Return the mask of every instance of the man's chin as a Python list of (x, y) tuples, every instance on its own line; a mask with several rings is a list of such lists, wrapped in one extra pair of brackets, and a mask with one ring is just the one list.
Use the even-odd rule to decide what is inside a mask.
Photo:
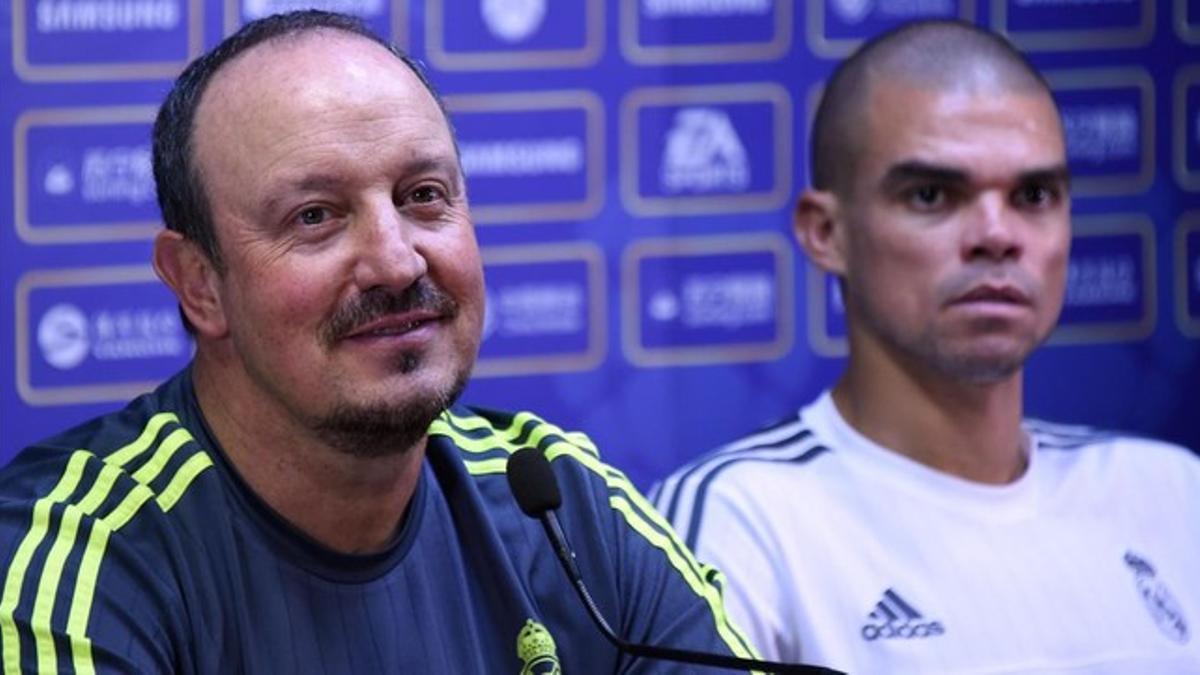
[(405, 391), (387, 391), (373, 397), (352, 401), (340, 401), (313, 425), (316, 433), (327, 444), (347, 454), (365, 458), (381, 457), (404, 453), (416, 446), (425, 436), (432, 421), (456, 401), (466, 384), (468, 374), (464, 373), (442, 386), (419, 386), (414, 382), (401, 384)]
[(946, 355), (939, 359), (940, 370), (959, 380), (975, 384), (991, 384), (1008, 380), (1020, 371), (1028, 355), (1028, 350), (1007, 350)]

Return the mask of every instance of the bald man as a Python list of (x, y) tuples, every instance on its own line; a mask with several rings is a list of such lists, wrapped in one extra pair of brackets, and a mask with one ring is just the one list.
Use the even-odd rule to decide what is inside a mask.
[(810, 661), (856, 673), (1199, 673), (1200, 662), (1200, 461), (1183, 447), (1022, 419), (1022, 364), (1052, 330), (1062, 306), (1070, 237), (1068, 178), (1062, 126), (1051, 91), (1021, 55), (1000, 38), (965, 24), (934, 22), (908, 25), (871, 41), (834, 72), (816, 117), (812, 143), (813, 186), (802, 194), (795, 213), (796, 238), (814, 264), (839, 278), (847, 315), (849, 359), (836, 385), (786, 421), (728, 445), (677, 472), (656, 490), (656, 502), (702, 559), (725, 571), (730, 609), (767, 657)]
[(4, 673), (322, 674), (615, 673), (680, 672), (685, 668), (622, 654), (599, 633), (568, 583), (538, 523), (520, 513), (504, 478), (509, 454), (526, 447), (546, 452), (564, 497), (560, 517), (601, 613), (629, 640), (746, 657), (751, 652), (726, 617), (710, 577), (621, 473), (602, 464), (592, 443), (527, 413), (508, 414), (456, 405), (479, 348), (484, 298), (482, 271), (453, 134), (432, 90), (412, 63), (347, 16), (305, 11), (250, 23), (184, 70), (154, 125), (154, 168), (165, 224), (154, 245), (153, 266), (176, 295), (197, 344), (192, 365), (126, 407), (29, 448), (0, 474), (0, 644)]

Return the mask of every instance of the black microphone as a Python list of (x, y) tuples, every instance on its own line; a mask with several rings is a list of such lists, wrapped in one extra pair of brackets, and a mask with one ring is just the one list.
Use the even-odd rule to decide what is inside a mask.
[(597, 607), (586, 586), (575, 560), (575, 555), (568, 543), (555, 513), (562, 502), (555, 475), (549, 461), (538, 448), (526, 447), (518, 450), (509, 457), (506, 472), (510, 488), (521, 510), (527, 515), (541, 522), (557, 556), (589, 615), (605, 638), (621, 651), (634, 656), (731, 669), (804, 674), (845, 675), (837, 671), (818, 666), (799, 664), (791, 664), (627, 642), (615, 633)]

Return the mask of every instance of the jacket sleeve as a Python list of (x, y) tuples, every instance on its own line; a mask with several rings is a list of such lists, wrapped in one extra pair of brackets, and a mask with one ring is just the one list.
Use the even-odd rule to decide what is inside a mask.
[[(591, 494), (593, 512), (565, 516), (572, 521), (564, 526), (577, 534), (573, 539), (584, 575), (596, 580), (588, 582), (599, 606), (618, 635), (631, 642), (744, 657), (758, 656), (726, 612), (722, 595), (722, 577), (714, 568), (700, 563), (676, 535), (673, 529), (621, 472), (602, 463), (588, 439), (573, 434), (570, 461), (553, 463), (567, 490), (579, 490)], [(618, 672), (631, 674), (650, 673), (720, 673), (732, 671), (644, 658), (622, 657)], [(601, 569), (594, 561), (603, 561), (609, 569)], [(586, 520), (594, 518), (591, 533)]]
[(140, 529), (156, 509), (153, 493), (119, 469), (82, 450), (67, 453), (47, 448), (45, 452), (26, 452), (0, 478), (0, 620), (0, 644), (4, 673), (162, 673), (174, 672), (170, 620), (176, 602), (160, 565), (123, 536), (131, 529)]

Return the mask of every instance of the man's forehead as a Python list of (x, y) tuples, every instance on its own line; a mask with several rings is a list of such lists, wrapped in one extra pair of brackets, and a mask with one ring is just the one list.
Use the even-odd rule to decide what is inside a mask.
[(230, 61), (214, 75), (202, 98), (201, 109), (209, 101), (277, 92), (286, 94), (317, 85), (353, 81), (382, 81), (386, 78), (396, 78), (404, 83), (419, 87), (420, 83), (407, 65), (381, 45), (365, 37), (337, 29), (320, 28), (273, 38), (250, 48)]
[(333, 29), (321, 29), (270, 40), (239, 55), (214, 76), (197, 109), (194, 134), (196, 152), (203, 165), (204, 148), (216, 139), (234, 139), (246, 143), (251, 134), (264, 141), (271, 137), (302, 135), (316, 124), (334, 117), (344, 119), (360, 110), (363, 115), (382, 109), (401, 115), (421, 115), (445, 122), (437, 103), (409, 66), (386, 48), (362, 36)]
[(975, 140), (973, 134), (980, 132), (1001, 132), (1011, 138), (1018, 138), (1050, 153), (1065, 152), (1062, 126), (1055, 103), (1048, 93), (1034, 90), (988, 90), (971, 87), (961, 88), (930, 87), (915, 83), (896, 81), (879, 83), (871, 87), (862, 126), (863, 138), (868, 149), (886, 147), (907, 151), (903, 146), (911, 144), (919, 147), (927, 143)]

